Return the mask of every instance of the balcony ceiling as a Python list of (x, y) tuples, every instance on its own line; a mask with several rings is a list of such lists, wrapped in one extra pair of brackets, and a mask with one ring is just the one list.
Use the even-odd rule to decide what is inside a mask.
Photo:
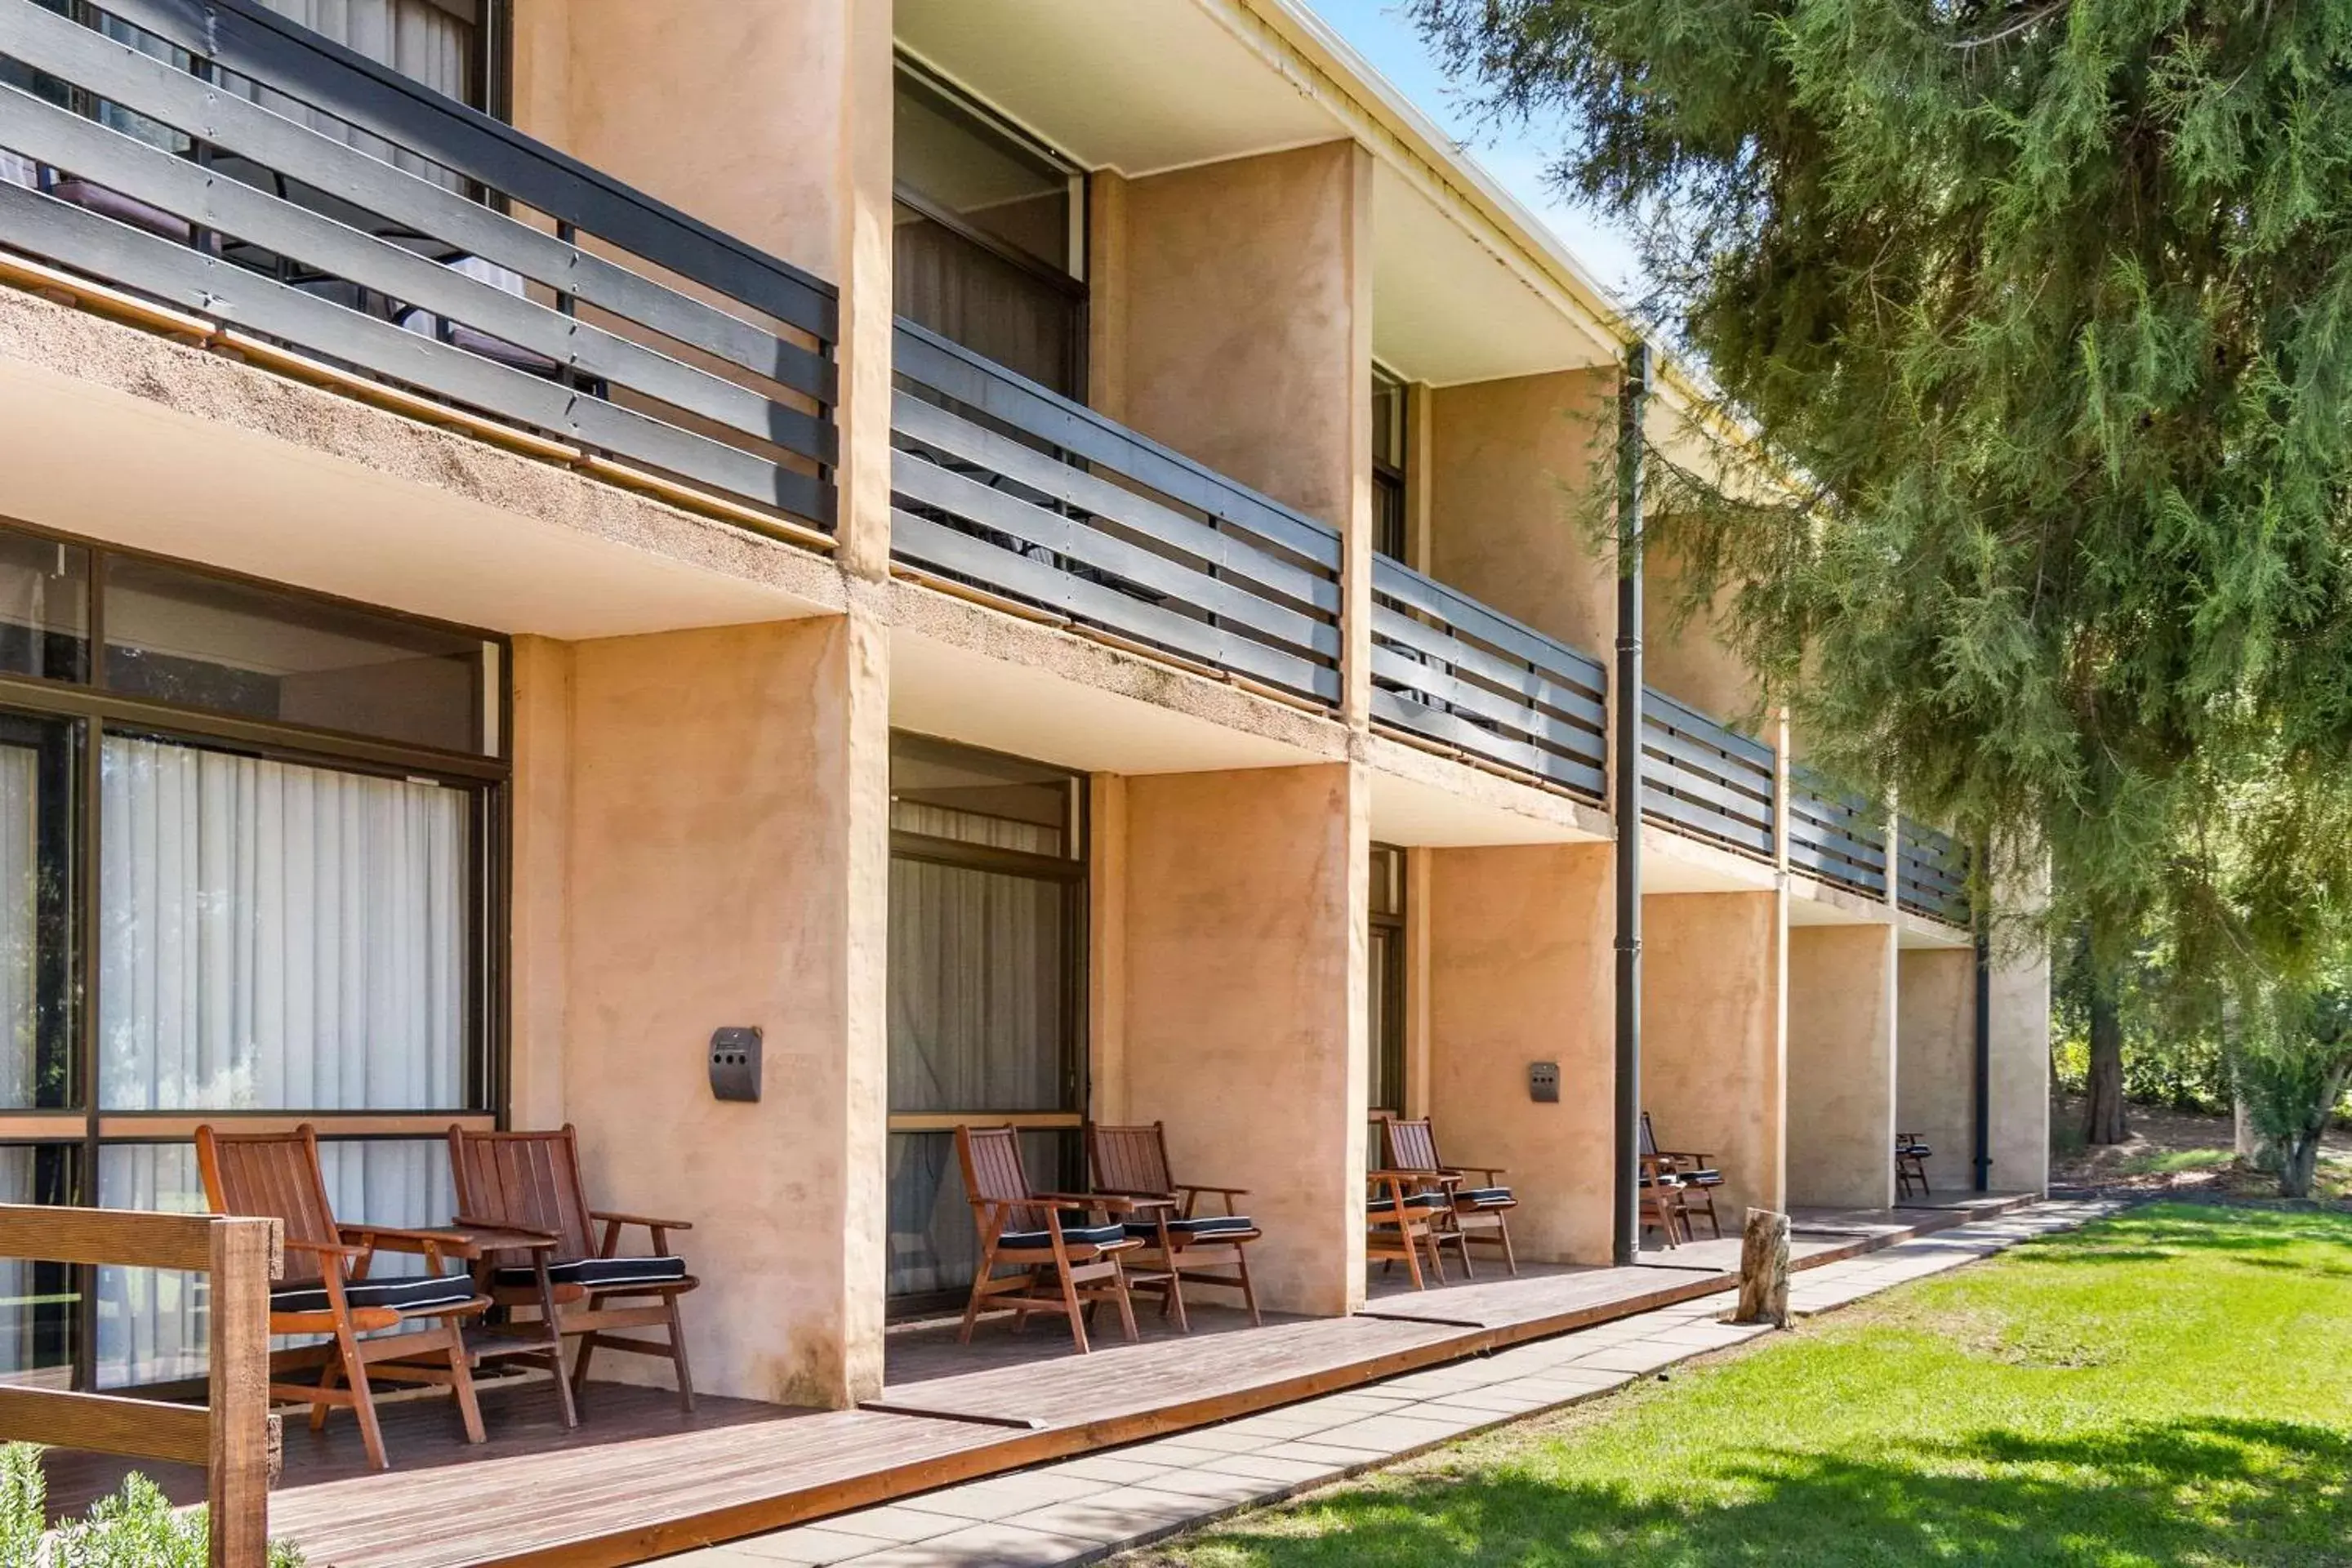
[[(1331, 141), (1353, 132), (1333, 106), (1244, 39), (1209, 6), (1173, 0), (1025, 0), (1019, 5), (975, 5), (970, 0), (897, 0), (896, 36), (900, 47), (1083, 166), (1136, 178), (1208, 163)], [(1432, 193), (1433, 173), (1383, 137), (1377, 151), (1373, 197), (1374, 356), (1405, 378), (1444, 385), (1612, 363), (1617, 348), (1592, 315), (1538, 289), (1540, 269), (1529, 257), (1505, 258), (1508, 243), (1458, 202)], [(1356, 78), (1337, 86), (1365, 112), (1395, 92), (1350, 53), (1335, 60)], [(1471, 182), (1455, 169), (1435, 178), (1464, 187)]]

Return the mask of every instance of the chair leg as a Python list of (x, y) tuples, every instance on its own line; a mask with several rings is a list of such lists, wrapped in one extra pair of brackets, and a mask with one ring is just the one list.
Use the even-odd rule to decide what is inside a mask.
[(1180, 1332), (1190, 1335), (1189, 1318), (1181, 1291), (1181, 1253), (1171, 1251), (1166, 1255), (1168, 1277), (1163, 1302), (1163, 1316), (1171, 1308)]
[(695, 1412), (695, 1399), (687, 1343), (677, 1294), (672, 1291), (664, 1297), (668, 1333), (681, 1410), (689, 1415)]
[(592, 1357), (599, 1342), (600, 1335), (593, 1331), (580, 1336), (581, 1343), (570, 1375), (576, 1400), (580, 1397), (586, 1385)]
[(1412, 1281), (1416, 1290), (1426, 1289), (1426, 1285), (1420, 1261), (1418, 1238), (1411, 1229), (1401, 1226), (1400, 1238), (1403, 1244), (1404, 1257)]
[(984, 1263), (973, 1280), (971, 1293), (962, 1317), (959, 1338), (961, 1343), (968, 1345), (971, 1342), (982, 1300), (982, 1288), (986, 1283), (991, 1270)]
[(1065, 1308), (1076, 1348), (1080, 1354), (1091, 1353), (1084, 1314), (1075, 1283), (1066, 1268), (1056, 1270), (1059, 1276)]
[(1517, 1274), (1516, 1258), (1508, 1231), (1507, 1215), (1496, 1213), (1496, 1226), (1508, 1274), (1514, 1278)]
[(467, 1443), (478, 1445), (487, 1440), (458, 1320), (446, 1320), (444, 1331), (446, 1337), (446, 1357), (463, 1430)]
[[(323, 1390), (331, 1389), (339, 1385), (341, 1380), (342, 1367), (340, 1359), (328, 1361), (321, 1370), (319, 1386)], [(322, 1400), (312, 1402), (310, 1415), (310, 1426), (314, 1433), (323, 1430), (333, 1405)]]
[(389, 1464), (364, 1363), (361, 1357), (356, 1338), (347, 1322), (340, 1322), (334, 1331), (345, 1379), (352, 1394), (354, 1413), (360, 1427), (364, 1451), (371, 1469), (389, 1470)]
[[(1115, 1292), (1115, 1300), (1127, 1343), (1138, 1342), (1139, 1336), (1121, 1259), (1114, 1255), (1110, 1259), (1112, 1287)], [(1171, 1268), (1169, 1289), (1172, 1292), (1176, 1290), (1177, 1284)], [(1178, 1310), (1181, 1323), (1182, 1311), (1180, 1298)]]
[[(1253, 1328), (1262, 1326), (1260, 1312), (1247, 1265), (1247, 1246), (1235, 1247), (1235, 1263), (1237, 1278)], [(1384, 1273), (1388, 1264), (1384, 1261)]]

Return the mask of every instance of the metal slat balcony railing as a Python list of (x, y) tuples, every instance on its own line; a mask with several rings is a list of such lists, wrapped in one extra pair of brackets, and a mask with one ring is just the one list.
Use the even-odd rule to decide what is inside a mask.
[(1597, 801), (1606, 794), (1606, 670), (1600, 663), (1385, 556), (1372, 557), (1371, 710), (1373, 720), (1536, 776)]
[(1897, 858), (1897, 900), (1904, 910), (1950, 924), (1965, 926), (1971, 921), (1965, 855), (1948, 835), (1906, 818), (1899, 823)]
[(894, 347), (892, 555), (904, 563), (1321, 704), (1337, 705), (1339, 693), (1340, 542), (1336, 531), (929, 331), (900, 321)]
[(1772, 750), (1651, 689), (1643, 696), (1642, 802), (1643, 815), (1684, 832), (1714, 839), (1739, 852), (1769, 860), (1774, 857), (1776, 763)]
[(1886, 893), (1887, 854), (1885, 826), (1863, 797), (1838, 789), (1806, 770), (1791, 768), (1788, 812), (1788, 852), (1790, 868), (1801, 874), (1883, 900)]
[(222, 323), (224, 346), (294, 352), (301, 362), (418, 393), (567, 443), (593, 469), (645, 476), (830, 528), (834, 516), (836, 292), (831, 286), (247, 0), (107, 0), (87, 26), (32, 0), (0, 0), (0, 245)]

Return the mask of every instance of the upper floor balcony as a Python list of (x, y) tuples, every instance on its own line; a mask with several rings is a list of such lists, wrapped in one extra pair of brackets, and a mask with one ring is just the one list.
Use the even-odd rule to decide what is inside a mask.
[(10, 280), (121, 310), (249, 361), (812, 543), (834, 526), (835, 288), (426, 86), (296, 25), (252, 0), (105, 0), (104, 6), (0, 0), (0, 239)]

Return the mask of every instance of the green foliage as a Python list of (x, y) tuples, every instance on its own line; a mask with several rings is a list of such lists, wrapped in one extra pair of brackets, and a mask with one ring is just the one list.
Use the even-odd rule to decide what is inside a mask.
[[(94, 1503), (85, 1520), (62, 1522), (48, 1531), (46, 1487), (39, 1446), (18, 1442), (0, 1447), (0, 1568), (205, 1568), (210, 1536), (204, 1509), (178, 1510), (149, 1479), (135, 1473), (126, 1478), (121, 1492)], [(268, 1551), (269, 1568), (303, 1568), (303, 1554), (288, 1543), (273, 1542)]]
[(2333, 951), (2352, 881), (2352, 6), (2150, 0), (1410, 0), (1423, 31), (1497, 113), (1559, 118), (1576, 129), (1556, 169), (1560, 184), (1643, 226), (1654, 320), (1706, 362), (1726, 398), (1811, 489), (1788, 507), (1736, 504), (1696, 483), (1668, 487), (1655, 527), (1692, 604), (1720, 596), (1731, 637), (1792, 710), (1825, 766), (2023, 864), (2048, 855), (2061, 920), (2089, 919), (2103, 963), (2125, 952), (2150, 918), (2168, 928), (2175, 984), (2251, 971), (2294, 984)]
[(2273, 997), (2271, 1016), (2252, 1031), (2231, 1058), (2236, 1081), (2267, 1161), (2276, 1168), (2284, 1195), (2300, 1198), (2311, 1195), (2323, 1135), (2352, 1078), (2352, 992), (2333, 986), (2315, 992), (2284, 992)]

